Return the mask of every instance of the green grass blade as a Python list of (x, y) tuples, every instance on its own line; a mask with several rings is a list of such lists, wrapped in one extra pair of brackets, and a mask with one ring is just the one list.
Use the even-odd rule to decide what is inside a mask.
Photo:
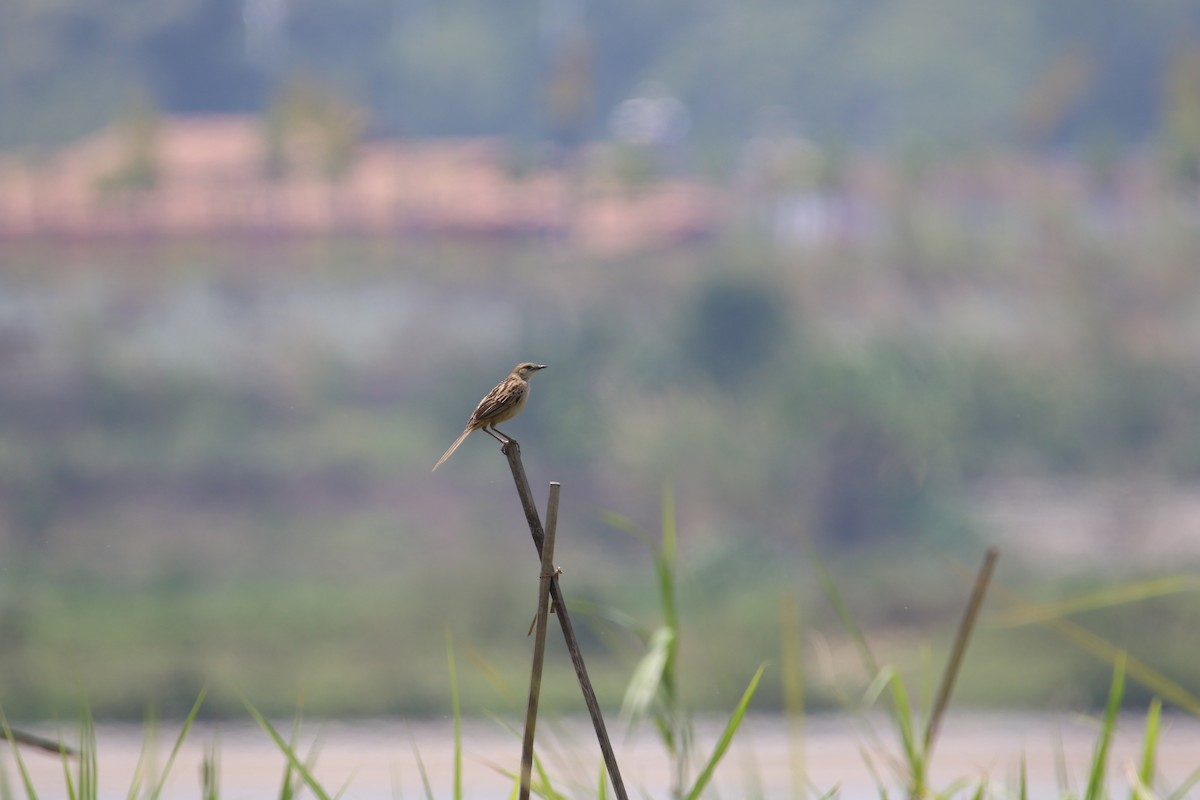
[(677, 542), (676, 513), (673, 490), (669, 484), (663, 488), (661, 520), (661, 548), (655, 556), (664, 626), (676, 634), (669, 641), (661, 682), (664, 695), (671, 713), (677, 715), (678, 705), (676, 673), (676, 661), (679, 621), (675, 584)]
[[(296, 772), (290, 760), (285, 759), (284, 770), (279, 795), (279, 800), (293, 800), (297, 792), (295, 782)], [(293, 717), (291, 735), (288, 746), (294, 750), (298, 749), (301, 726), (302, 714), (299, 705)]]
[(338, 791), (334, 796), (334, 800), (341, 800), (349, 789), (353, 780), (353, 775), (352, 775), (346, 779), (346, 780)]
[(881, 669), (862, 632), (844, 600), (833, 579), (823, 562), (816, 553), (815, 548), (808, 544), (806, 550), (816, 570), (824, 591), (840, 621), (856, 646), (863, 665), (868, 675), (879, 675)]
[(697, 800), (711, 779), (719, 762), (725, 754), (743, 720), (750, 702), (764, 673), (766, 664), (762, 664), (758, 668), (748, 685), (714, 748), (713, 752), (692, 787), (686, 794), (687, 800)]
[(919, 715), (928, 720), (932, 720), (934, 704), (934, 672), (932, 647), (928, 641), (923, 641), (918, 644), (918, 662), (917, 675), (919, 679), (917, 700), (916, 705)]
[(17, 741), (5, 714), (0, 710), (0, 723), (3, 727), (3, 731), (15, 760), (25, 788), (28, 800), (37, 800), (37, 794)]
[(182, 727), (160, 776), (158, 782), (149, 795), (150, 800), (158, 800), (161, 794), (176, 759), (205, 699), (207, 687), (202, 687), (195, 702), (185, 719)]
[(412, 745), (415, 758), (425, 794), (426, 800), (436, 800), (430, 781), (429, 777), (419, 750), (415, 737), (412, 740)]
[(608, 779), (607, 772), (605, 765), (601, 764), (599, 771), (599, 776), (597, 794), (598, 800), (607, 800), (607, 795)]
[[(567, 800), (567, 796), (562, 794), (553, 788), (552, 782), (542, 760), (535, 753), (533, 762), (536, 779), (531, 780), (530, 790), (532, 794), (551, 800)], [(520, 774), (491, 763), (486, 764), (494, 771), (505, 777), (515, 781), (513, 796), (519, 795), (520, 783)]]
[(887, 793), (886, 786), (880, 775), (880, 771), (870, 753), (862, 744), (858, 744), (858, 750), (866, 768), (872, 779), (881, 798), (887, 798)]
[(652, 635), (647, 651), (635, 668), (622, 703), (621, 716), (626, 722), (635, 721), (642, 718), (654, 702), (662, 685), (664, 673), (669, 662), (670, 652), (676, 637), (674, 629), (664, 627), (659, 629)]
[[(303, 780), (290, 761), (285, 759), (284, 776), (280, 796), (280, 800), (294, 800), (301, 792), (301, 785), (297, 782)], [(297, 703), (296, 710), (293, 715), (288, 746), (298, 754), (303, 724), (303, 697)], [(319, 735), (314, 741), (303, 763), (311, 770), (315, 765), (320, 745)]]
[(1155, 697), (1151, 703), (1147, 716), (1142, 754), (1137, 775), (1142, 786), (1149, 787), (1153, 785), (1155, 771), (1162, 706), (1162, 701)]
[[(656, 563), (664, 628), (676, 633), (679, 628), (674, 586), (673, 564), (663, 557), (656, 557)], [(675, 658), (677, 637), (672, 636), (668, 643), (667, 658), (663, 673), (663, 684), (668, 696), (673, 698), (675, 682)]]
[(1107, 766), (1108, 754), (1115, 728), (1124, 686), (1124, 658), (1118, 658), (1114, 671), (1103, 725), (1093, 758), (1086, 791), (1084, 796), (1085, 800), (1100, 800), (1104, 792), (1104, 777)]
[(220, 774), (220, 752), (219, 735), (214, 734), (213, 740), (206, 746), (202, 769), (202, 800), (218, 800), (219, 796)]
[(677, 611), (674, 599), (674, 591), (672, 577), (676, 558), (677, 538), (676, 510), (673, 489), (668, 484), (663, 490), (661, 517), (661, 540), (657, 541), (640, 527), (624, 516), (613, 512), (602, 512), (603, 519), (611, 526), (633, 536), (641, 541), (654, 558), (657, 579), (659, 583), (660, 599), (663, 606), (664, 624), (670, 627), (677, 627)]
[(1109, 587), (1055, 603), (1024, 603), (1019, 606), (992, 617), (991, 624), (996, 627), (1013, 628), (1041, 623), (1079, 613), (1107, 608), (1179, 593), (1200, 591), (1200, 579), (1192, 575), (1174, 575)]
[(630, 614), (612, 606), (602, 605), (597, 604), (585, 598), (573, 598), (571, 608), (572, 616), (580, 616), (593, 617), (609, 623), (614, 627), (627, 632), (640, 639), (643, 645), (647, 642), (651, 634), (651, 629), (643, 624)]
[[(521, 700), (501, 670), (476, 649), (469, 646), (466, 650), (466, 658), (474, 665), (509, 708), (519, 708)], [(578, 613), (577, 605), (572, 603), (571, 611), (573, 616)]]
[[(1152, 667), (1129, 655), (1117, 646), (1068, 619), (1054, 617), (1042, 619), (1038, 622), (1069, 640), (1097, 659), (1113, 664), (1120, 658), (1123, 662), (1126, 676), (1147, 688), (1155, 695), (1170, 703), (1183, 709), (1193, 716), (1200, 718), (1200, 698)], [(1037, 607), (1022, 600), (1012, 592), (1000, 592), (1019, 610)]]
[(915, 721), (904, 684), (898, 673), (892, 670), (889, 683), (893, 700), (893, 719), (900, 733), (904, 755), (907, 763), (912, 797), (923, 797), (925, 792), (926, 763), (918, 741)]
[(143, 722), (142, 739), (142, 744), (126, 796), (126, 800), (136, 800), (142, 793), (144, 783), (149, 779), (154, 767), (157, 745), (157, 722), (154, 709), (151, 705), (147, 708)]
[(89, 707), (84, 703), (81, 713), (81, 722), (78, 789), (80, 800), (95, 800), (98, 796), (98, 768), (95, 726)]
[(669, 562), (674, 562), (676, 554), (677, 537), (676, 510), (673, 487), (668, 483), (662, 489), (661, 528), (662, 541), (661, 545), (663, 557)]
[(793, 797), (802, 797), (806, 781), (806, 770), (804, 750), (805, 718), (803, 653), (803, 631), (799, 598), (789, 591), (780, 594), (780, 629), (781, 681), (785, 718), (787, 723), (789, 764), (791, 769), (792, 793)]
[(307, 765), (299, 757), (292, 746), (282, 737), (271, 723), (247, 700), (243, 697), (243, 703), (257, 723), (264, 729), (316, 797), (320, 800), (332, 800), (331, 797), (315, 778)]
[[(72, 777), (72, 773), (70, 759), (65, 750), (61, 755), (64, 777), (64, 783), (67, 794), (67, 800), (78, 800), (78, 796), (76, 792), (75, 782)], [(81, 752), (80, 757), (84, 755)]]
[(881, 669), (876, 675), (863, 693), (862, 706), (868, 708), (874, 705), (895, 676), (895, 671), (893, 667), (888, 666)]
[(1070, 787), (1070, 778), (1067, 766), (1065, 748), (1060, 731), (1056, 735), (1056, 740), (1054, 753), (1055, 757), (1055, 772), (1059, 796), (1066, 798), (1074, 794)]
[(13, 791), (8, 776), (8, 771), (3, 760), (0, 760), (0, 800), (16, 800), (16, 796)]
[(656, 713), (653, 718), (655, 728), (665, 748), (672, 757), (679, 756), (683, 744), (680, 737), (676, 732), (669, 717), (663, 713)]
[(445, 634), (447, 651), (448, 672), (450, 681), (451, 698), (454, 729), (453, 789), (453, 797), (457, 800), (462, 800), (462, 727), (460, 703), (452, 637), (448, 629)]
[[(911, 791), (923, 789), (925, 777), (925, 761), (918, 742), (915, 721), (903, 682), (896, 670), (890, 666), (884, 666), (874, 678), (864, 693), (860, 709), (861, 713), (876, 703), (884, 694), (885, 689), (890, 691), (891, 702), (887, 711), (892, 723), (900, 733), (904, 762), (897, 760), (885, 749), (880, 751), (890, 767), (898, 774), (906, 774)], [(868, 723), (867, 732), (874, 743), (882, 747), (881, 737), (863, 714), (864, 720)]]
[(1130, 783), (1131, 789), (1130, 800), (1159, 800), (1158, 796), (1141, 780), (1139, 775), (1132, 768), (1131, 764), (1127, 773), (1127, 777)]
[(548, 800), (566, 800), (566, 797), (553, 788), (551, 780), (542, 760), (535, 755), (534, 760), (534, 767), (539, 779), (539, 783), (536, 788), (537, 793)]
[(678, 689), (677, 666), (679, 620), (675, 583), (677, 544), (678, 537), (676, 507), (672, 487), (668, 484), (663, 487), (661, 509), (661, 538), (657, 543), (626, 518), (613, 514), (605, 515), (610, 523), (642, 540), (652, 555), (663, 620), (663, 625), (648, 637), (644, 653), (626, 691), (621, 714), (625, 721), (634, 721), (651, 714), (656, 729), (671, 758), (673, 771), (672, 790), (675, 796), (681, 796), (688, 769), (691, 738), (690, 722), (681, 701)]
[(1167, 800), (1181, 800), (1188, 795), (1194, 785), (1200, 784), (1200, 768), (1197, 768), (1168, 796)]
[(630, 519), (615, 512), (603, 511), (600, 516), (609, 526), (628, 534), (640, 540), (650, 552), (657, 552), (658, 545), (648, 533)]

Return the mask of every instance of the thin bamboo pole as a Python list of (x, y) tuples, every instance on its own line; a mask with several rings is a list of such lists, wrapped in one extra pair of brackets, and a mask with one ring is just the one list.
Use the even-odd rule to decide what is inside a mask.
[[(559, 584), (557, 577), (552, 575), (549, 580), (551, 598), (555, 606), (565, 642), (579, 682), (584, 701), (590, 715), (614, 792), (618, 800), (629, 800), (597, 699), (588, 674)], [(517, 442), (511, 441), (501, 449), (507, 458), (534, 543), (540, 557), (543, 551), (545, 535), (520, 456), (520, 449)]]
[(541, 570), (539, 580), (537, 614), (535, 620), (535, 636), (529, 695), (522, 753), (519, 799), (528, 800), (530, 792), (534, 740), (544, 658), (551, 580), (555, 576), (553, 557), (561, 483), (551, 482), (546, 517), (544, 545), (542, 549)]
[(990, 546), (986, 553), (963, 616), (929, 721), (924, 740), (925, 758), (929, 759), (934, 744), (970, 638), (999, 555), (998, 549)]

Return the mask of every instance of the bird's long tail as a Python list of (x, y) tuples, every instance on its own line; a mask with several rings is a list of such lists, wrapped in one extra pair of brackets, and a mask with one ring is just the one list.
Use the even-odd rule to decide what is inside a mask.
[(434, 471), (446, 461), (463, 442), (474, 429), (469, 425), (448, 449), (430, 471)]

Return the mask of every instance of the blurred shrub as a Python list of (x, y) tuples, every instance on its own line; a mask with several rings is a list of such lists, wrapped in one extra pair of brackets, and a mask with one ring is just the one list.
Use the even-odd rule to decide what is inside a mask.
[(96, 193), (104, 198), (120, 195), (130, 195), (157, 188), (160, 177), (160, 113), (150, 98), (137, 98), (118, 121), (118, 132), (121, 152), (118, 163), (96, 178), (94, 186)]
[(930, 487), (922, 473), (923, 458), (919, 452), (882, 427), (880, 421), (852, 411), (834, 423), (817, 453), (818, 473), (815, 480), (813, 513), (820, 538), (841, 548), (855, 550), (883, 540), (912, 539), (931, 521), (928, 514)]
[(721, 276), (704, 283), (691, 303), (683, 329), (683, 346), (686, 357), (700, 372), (726, 388), (734, 388), (727, 382), (740, 381), (771, 361), (779, 353), (791, 334), (787, 311), (778, 288), (765, 283), (731, 276)]

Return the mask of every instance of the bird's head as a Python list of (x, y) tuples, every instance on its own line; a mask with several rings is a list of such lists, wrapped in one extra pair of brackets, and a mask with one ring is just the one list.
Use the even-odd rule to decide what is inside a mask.
[(534, 373), (547, 367), (547, 365), (530, 362), (524, 362), (514, 367), (513, 374), (525, 381)]

